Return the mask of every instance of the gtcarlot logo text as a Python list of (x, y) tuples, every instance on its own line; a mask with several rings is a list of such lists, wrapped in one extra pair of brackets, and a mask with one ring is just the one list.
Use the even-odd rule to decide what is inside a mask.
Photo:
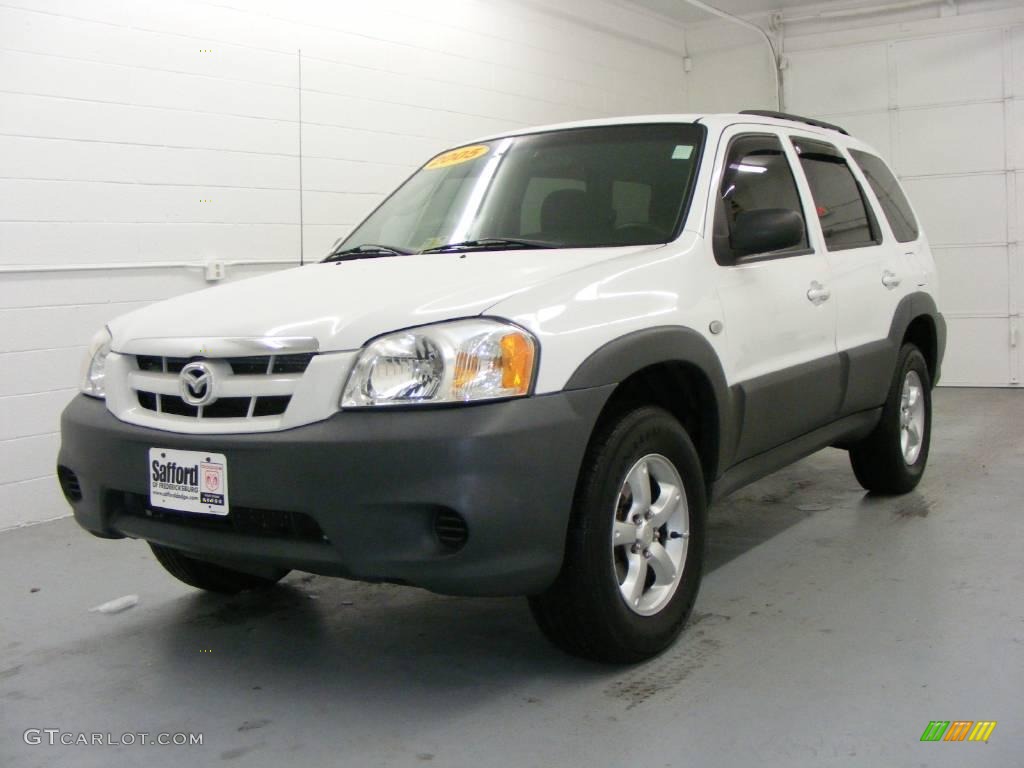
[(27, 745), (100, 746), (161, 746), (172, 745), (179, 746), (203, 744), (203, 734), (182, 732), (170, 733), (128, 732), (117, 734), (110, 732), (72, 732), (54, 728), (31, 728), (24, 731), (23, 740)]

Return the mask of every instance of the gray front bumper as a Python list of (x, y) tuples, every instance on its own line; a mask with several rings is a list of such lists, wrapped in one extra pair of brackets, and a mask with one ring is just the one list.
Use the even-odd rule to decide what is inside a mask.
[[(536, 593), (550, 584), (560, 568), (575, 485), (589, 436), (612, 387), (602, 387), (481, 405), (444, 408), (342, 412), (325, 421), (282, 432), (236, 435), (186, 435), (134, 426), (117, 420), (100, 401), (79, 395), (66, 409), (61, 420), (62, 442), (58, 463), (76, 474), (82, 497), (71, 505), (81, 526), (99, 536), (141, 538), (221, 562), (279, 566), (351, 578), (406, 583), (449, 594), (504, 595)], [(320, 526), (324, 538), (305, 539), (249, 534), (228, 528), (211, 528), (201, 517), (148, 515), (148, 453), (150, 447), (216, 452), (227, 456), (231, 508), (306, 514)], [(440, 511), (457, 513), (465, 520), (469, 537), (458, 551), (447, 551), (435, 535), (434, 520)]]

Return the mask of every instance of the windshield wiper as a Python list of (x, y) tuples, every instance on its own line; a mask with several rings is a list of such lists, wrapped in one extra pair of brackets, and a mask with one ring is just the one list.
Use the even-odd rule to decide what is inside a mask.
[(394, 246), (368, 243), (332, 252), (325, 258), (323, 262), (332, 262), (394, 256), (405, 256), (414, 254), (411, 250)]
[(561, 244), (541, 240), (504, 238), (482, 238), (454, 243), (451, 243), (423, 250), (421, 253), (439, 253), (463, 250), (498, 250), (512, 248), (558, 248)]

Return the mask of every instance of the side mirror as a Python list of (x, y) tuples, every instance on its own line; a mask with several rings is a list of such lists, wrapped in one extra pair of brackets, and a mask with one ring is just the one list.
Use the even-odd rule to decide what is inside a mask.
[(741, 212), (736, 217), (730, 239), (730, 245), (736, 257), (782, 250), (799, 245), (804, 239), (804, 223), (800, 214), (795, 211), (787, 209), (770, 209), (766, 208)]

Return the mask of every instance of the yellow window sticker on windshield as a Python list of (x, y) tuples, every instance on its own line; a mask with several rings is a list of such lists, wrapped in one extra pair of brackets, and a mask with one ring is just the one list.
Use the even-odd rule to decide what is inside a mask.
[(425, 169), (430, 170), (443, 168), (452, 166), (476, 159), (488, 153), (490, 148), (486, 145), (473, 145), (448, 151), (437, 156), (426, 164)]
[(446, 244), (446, 238), (439, 236), (435, 236), (426, 239), (419, 245), (419, 250), (425, 250), (438, 247), (442, 245)]

